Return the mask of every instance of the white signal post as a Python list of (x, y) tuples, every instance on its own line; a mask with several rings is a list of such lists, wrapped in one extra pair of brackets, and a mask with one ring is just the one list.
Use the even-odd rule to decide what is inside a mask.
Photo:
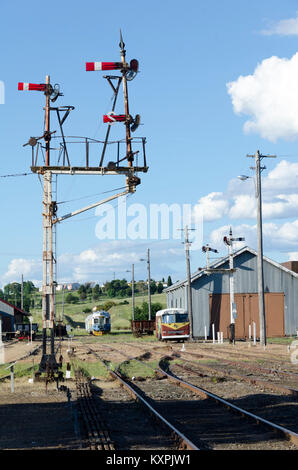
[(202, 247), (202, 251), (206, 253), (206, 267), (208, 271), (210, 268), (210, 258), (209, 253), (210, 251), (216, 253), (218, 253), (218, 250), (211, 248), (207, 243), (207, 245)]
[(192, 300), (191, 279), (190, 256), (189, 249), (192, 242), (189, 241), (189, 230), (196, 230), (189, 228), (187, 224), (184, 229), (178, 229), (184, 231), (184, 242), (182, 242), (185, 246), (186, 267), (187, 273), (187, 307), (189, 318), (190, 336), (190, 340), (194, 339), (193, 338), (193, 315)]
[(223, 242), (228, 246), (229, 254), (229, 275), (230, 297), (230, 324), (235, 324), (235, 320), (237, 316), (236, 306), (234, 298), (234, 267), (233, 246), (233, 242), (245, 241), (245, 237), (233, 238), (232, 235), (232, 228), (230, 228), (229, 237), (224, 237)]

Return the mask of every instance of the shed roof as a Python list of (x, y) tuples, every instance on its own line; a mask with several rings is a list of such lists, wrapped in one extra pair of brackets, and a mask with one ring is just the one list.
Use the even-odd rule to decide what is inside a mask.
[[(281, 270), (288, 273), (298, 279), (298, 274), (282, 265), (280, 263), (276, 262), (265, 256), (264, 255), (262, 259)], [(234, 252), (234, 258), (239, 257), (243, 252), (248, 252), (257, 257), (257, 252), (253, 249), (247, 246), (246, 246)], [(165, 289), (164, 292), (169, 292), (183, 286), (187, 284), (187, 279), (176, 282), (171, 286)], [(211, 269), (219, 268), (223, 265), (229, 261), (229, 255), (228, 255), (210, 265)], [(206, 268), (197, 271), (191, 276), (191, 283), (197, 279), (202, 276), (207, 275)]]
[(30, 314), (26, 312), (14, 305), (0, 298), (0, 302), (2, 302), (11, 307), (19, 313), (23, 315), (27, 316)]

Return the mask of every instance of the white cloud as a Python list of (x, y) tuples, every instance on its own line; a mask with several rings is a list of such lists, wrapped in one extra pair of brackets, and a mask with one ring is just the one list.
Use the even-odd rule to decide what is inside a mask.
[(231, 219), (250, 218), (256, 218), (256, 199), (253, 194), (253, 196), (245, 194), (241, 194), (234, 196), (234, 204), (229, 211), (229, 215)]
[[(262, 212), (264, 220), (273, 219), (291, 218), (297, 217), (298, 211), (298, 163), (293, 163), (283, 160), (266, 175), (262, 175)], [(231, 220), (244, 219), (256, 219), (256, 203), (254, 177), (245, 182), (242, 182), (235, 178), (229, 181), (227, 192), (213, 192), (199, 199), (198, 204), (194, 206), (193, 213), (194, 220), (198, 215), (203, 213), (203, 218), (204, 222), (219, 220), (227, 215)]]
[(296, 18), (293, 18), (282, 20), (276, 23), (274, 23), (267, 29), (261, 31), (261, 34), (266, 35), (281, 35), (285, 36), (292, 35), (298, 35), (298, 12), (295, 14), (297, 14)]
[(274, 142), (280, 138), (292, 140), (298, 137), (298, 115), (297, 111), (298, 103), (298, 52), (291, 59), (279, 58), (275, 56), (264, 60), (258, 65), (252, 75), (240, 76), (237, 80), (227, 84), (227, 89), (232, 101), (234, 112), (239, 115), (243, 114), (251, 117), (244, 123), (244, 132), (248, 133), (252, 132), (258, 134), (263, 138), (267, 139)]
[(288, 252), (288, 260), (291, 261), (297, 261), (298, 259), (298, 251), (294, 252)]
[[(138, 243), (130, 240), (102, 242), (96, 246), (84, 250), (78, 253), (65, 253), (58, 256), (58, 282), (78, 282), (83, 283), (89, 281), (105, 282), (107, 280), (113, 279), (115, 273), (115, 278), (122, 278), (131, 279), (131, 273), (132, 263), (135, 263), (135, 279), (147, 279), (147, 262), (140, 262), (140, 258), (146, 258), (147, 254), (148, 242), (142, 242)], [(175, 241), (158, 241), (150, 244), (151, 274), (153, 278), (160, 279), (170, 274), (175, 277), (181, 268), (184, 269), (185, 265), (185, 259), (184, 246), (177, 240)], [(26, 280), (34, 280), (35, 286), (40, 286), (42, 278), (42, 263), (40, 259), (33, 260), (17, 259), (13, 259), (9, 264), (7, 271), (1, 278), (1, 284), (2, 286), (15, 281), (20, 283), (22, 273)]]
[(42, 262), (38, 260), (34, 259), (29, 259), (31, 260), (21, 258), (17, 258), (12, 260), (9, 264), (7, 272), (2, 276), (1, 280), (3, 284), (6, 284), (14, 281), (21, 282), (21, 277), (23, 273), (25, 279), (31, 279), (35, 277), (40, 277), (42, 272)]
[(193, 213), (195, 219), (202, 214), (204, 221), (213, 221), (218, 219), (222, 217), (228, 213), (229, 203), (221, 192), (213, 192), (205, 196), (200, 198), (199, 202), (195, 205)]
[[(237, 238), (240, 237), (246, 237), (244, 242), (234, 242), (234, 248), (237, 249), (247, 245), (253, 247), (255, 243), (254, 242), (256, 231), (256, 227), (254, 224), (253, 226), (245, 224), (243, 224), (236, 226), (232, 226), (233, 237)], [(225, 256), (225, 253), (223, 253), (225, 246), (223, 243), (223, 238), (228, 235), (229, 237), (230, 225), (226, 225), (212, 231), (209, 237), (211, 246), (218, 249), (221, 255)]]
[[(296, 255), (297, 253), (293, 251), (298, 249), (298, 220), (291, 222), (287, 222), (281, 225), (270, 222), (263, 224), (263, 232), (264, 250), (269, 251), (275, 251), (275, 250), (292, 252)], [(245, 241), (235, 244), (235, 249), (239, 249), (243, 246), (248, 246), (257, 250), (257, 225), (241, 224), (236, 226), (232, 226), (233, 232), (233, 236), (238, 237), (245, 237)], [(210, 242), (214, 248), (218, 248), (222, 253), (224, 248), (223, 241), (223, 237), (228, 235), (230, 227), (229, 225), (219, 227), (218, 229), (212, 231), (209, 237)]]
[(297, 193), (298, 183), (298, 163), (292, 163), (282, 159), (276, 166), (273, 170), (271, 170), (265, 178), (262, 178), (262, 190), (268, 193), (272, 191), (275, 195), (277, 192), (286, 193)]

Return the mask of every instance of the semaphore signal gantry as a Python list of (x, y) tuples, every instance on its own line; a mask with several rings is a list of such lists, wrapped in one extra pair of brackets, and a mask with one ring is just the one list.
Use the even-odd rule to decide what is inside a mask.
[[(111, 111), (103, 117), (103, 122), (107, 124), (106, 139), (102, 141), (86, 137), (70, 136), (65, 135), (63, 126), (74, 106), (53, 106), (57, 99), (63, 95), (58, 84), (52, 85), (48, 74), (45, 83), (38, 84), (19, 82), (18, 87), (19, 91), (39, 91), (44, 93), (46, 101), (44, 109), (45, 113), (43, 136), (31, 137), (24, 146), (30, 145), (32, 151), (32, 172), (43, 176), (43, 273), (42, 296), (42, 312), (43, 342), (42, 357), (39, 367), (39, 373), (46, 372), (48, 377), (53, 377), (59, 368), (55, 354), (55, 289), (57, 282), (55, 278), (56, 255), (54, 238), (56, 225), (64, 220), (120, 197), (136, 192), (136, 186), (141, 183), (138, 173), (148, 171), (145, 148), (146, 137), (132, 137), (132, 133), (136, 131), (140, 123), (140, 114), (132, 117), (129, 112), (128, 83), (134, 79), (138, 72), (139, 63), (135, 58), (127, 64), (125, 46), (122, 35), (120, 31), (120, 62), (86, 62), (86, 71), (99, 71), (114, 70), (120, 72), (120, 75), (109, 75), (103, 76), (112, 88), (114, 97)], [(58, 202), (53, 200), (52, 183), (52, 175), (122, 175), (126, 176), (125, 190), (104, 199), (60, 217), (57, 214)], [(125, 127), (125, 137), (120, 140), (110, 141), (109, 136), (112, 125), (117, 123), (123, 123)], [(78, 154), (81, 162), (81, 153), (76, 150), (73, 158), (69, 149), (75, 144), (80, 144), (84, 147), (85, 159), (85, 165), (77, 165), (75, 160)], [(121, 82), (123, 86), (124, 113), (116, 115), (115, 110)], [(56, 115), (61, 135), (56, 135), (56, 130), (51, 131), (51, 117), (53, 113)], [(112, 155), (112, 159), (106, 163), (107, 154)]]

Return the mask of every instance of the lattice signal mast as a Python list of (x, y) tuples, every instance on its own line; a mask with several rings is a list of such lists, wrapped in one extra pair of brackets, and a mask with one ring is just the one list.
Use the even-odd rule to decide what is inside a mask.
[[(74, 107), (70, 106), (53, 107), (51, 103), (55, 102), (62, 95), (59, 84), (51, 85), (49, 75), (43, 84), (25, 83), (19, 83), (18, 90), (39, 91), (44, 93), (46, 101), (45, 106), (44, 134), (39, 137), (31, 137), (24, 146), (29, 145), (32, 149), (32, 172), (43, 176), (43, 264), (42, 309), (43, 344), (42, 357), (39, 368), (40, 373), (45, 372), (53, 377), (59, 366), (56, 360), (55, 349), (55, 291), (54, 266), (56, 262), (56, 256), (53, 250), (53, 229), (57, 223), (117, 198), (134, 192), (141, 181), (137, 174), (148, 171), (145, 149), (146, 137), (132, 137), (131, 133), (137, 129), (140, 123), (140, 114), (133, 118), (129, 113), (128, 84), (138, 73), (138, 62), (135, 58), (128, 64), (125, 59), (126, 53), (122, 35), (120, 31), (120, 50), (121, 62), (86, 62), (86, 71), (109, 70), (116, 70), (120, 72), (120, 76), (110, 75), (104, 76), (113, 90), (114, 99), (111, 111), (103, 117), (103, 121), (108, 124), (105, 140), (101, 141), (86, 137), (64, 136), (63, 124)], [(53, 200), (52, 187), (52, 175), (125, 175), (125, 190), (121, 192), (60, 217), (57, 216), (58, 202)], [(85, 156), (85, 166), (77, 165), (75, 161), (71, 161), (69, 147), (74, 144), (83, 144)], [(112, 123), (125, 123), (125, 138), (120, 140), (108, 141)], [(124, 105), (124, 114), (115, 115), (115, 108), (121, 81), (123, 85)], [(56, 135), (56, 131), (50, 130), (51, 112), (56, 114), (61, 135)], [(116, 149), (114, 159), (105, 164), (107, 149)], [(55, 140), (55, 146), (51, 147), (51, 139)]]

